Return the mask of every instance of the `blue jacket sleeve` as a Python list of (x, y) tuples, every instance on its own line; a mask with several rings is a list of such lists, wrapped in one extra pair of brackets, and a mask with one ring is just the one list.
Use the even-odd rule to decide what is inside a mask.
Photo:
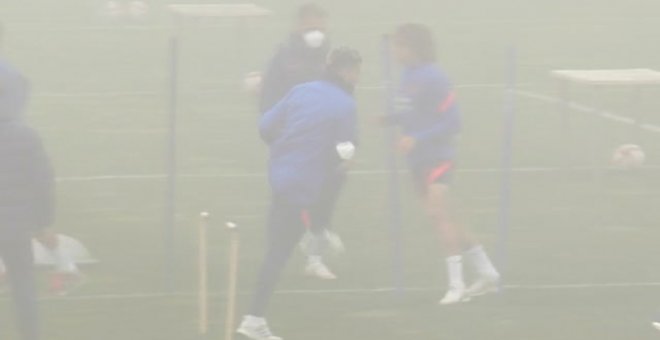
[(450, 112), (446, 112), (446, 117), (438, 121), (427, 129), (418, 133), (414, 134), (412, 137), (421, 142), (440, 138), (456, 134), (460, 131), (460, 119), (455, 109)]
[(280, 135), (285, 122), (288, 111), (295, 105), (295, 101), (297, 96), (296, 89), (293, 89), (285, 98), (280, 101), (263, 115), (260, 121), (259, 130), (262, 140), (268, 144), (270, 144), (276, 140)]
[(460, 116), (456, 99), (456, 95), (449, 84), (445, 82), (436, 81), (432, 84), (426, 86), (424, 90), (420, 92), (415, 100), (416, 110), (424, 114), (431, 116), (430, 123), (427, 128), (411, 136), (421, 142), (445, 137), (460, 132), (461, 124)]
[(12, 118), (20, 115), (24, 111), (26, 104), (29, 88), (26, 80), (19, 75), (14, 75), (5, 67), (0, 64), (0, 117), (7, 118)]
[(285, 67), (286, 51), (282, 48), (276, 52), (276, 53), (269, 63), (263, 78), (263, 84), (259, 103), (260, 111), (262, 114), (268, 111), (284, 97), (289, 89), (289, 83), (286, 78), (287, 77)]

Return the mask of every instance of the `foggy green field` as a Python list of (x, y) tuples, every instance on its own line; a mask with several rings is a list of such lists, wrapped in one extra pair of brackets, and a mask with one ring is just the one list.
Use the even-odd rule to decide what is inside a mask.
[[(660, 68), (658, 1), (577, 1), (337, 0), (318, 2), (328, 8), (333, 44), (357, 47), (365, 56), (364, 74), (358, 97), (363, 146), (334, 223), (349, 248), (347, 254), (329, 261), (341, 277), (336, 283), (318, 282), (302, 276), (302, 256), (295, 256), (274, 300), (269, 322), (285, 339), (326, 340), (332, 339), (565, 340), (653, 339), (659, 335), (649, 325), (660, 308), (658, 252), (660, 209), (660, 134), (583, 112), (571, 111), (571, 134), (566, 132), (556, 82), (549, 73), (558, 69)], [(168, 40), (176, 31), (162, 1), (151, 0), (150, 15), (138, 21), (107, 20), (98, 13), (104, 1), (0, 0), (0, 20), (4, 25), (2, 53), (29, 77), (34, 91), (28, 119), (42, 134), (58, 175), (58, 231), (82, 239), (101, 263), (83, 268), (91, 281), (71, 296), (57, 299), (44, 294), (45, 340), (119, 339), (162, 340), (196, 339), (196, 228), (200, 211), (212, 213), (211, 239), (213, 338), (220, 338), (223, 330), (227, 236), (223, 222), (235, 220), (241, 227), (240, 300), (246, 303), (263, 250), (263, 228), (269, 196), (265, 174), (267, 152), (256, 131), (258, 116), (255, 100), (242, 91), (243, 76), (249, 72), (263, 69), (275, 46), (286, 36), (298, 1), (254, 0), (275, 13), (272, 17), (247, 20), (221, 19), (186, 23), (178, 32), (181, 38), (177, 217), (173, 263), (165, 263), (165, 218), (170, 66)], [(379, 51), (380, 36), (409, 20), (430, 25), (437, 35), (441, 62), (457, 86), (465, 123), (461, 141), (460, 167), (455, 187), (462, 217), (494, 253), (506, 253), (504, 293), (455, 307), (438, 307), (445, 281), (441, 253), (410, 185), (404, 191), (405, 294), (397, 297), (392, 291), (391, 241), (388, 226), (388, 181), (383, 132), (369, 122), (386, 109)], [(511, 47), (517, 50), (516, 118), (513, 138), (512, 219), (504, 252), (498, 244), (498, 220), (508, 55)], [(644, 88), (640, 102), (633, 102), (633, 87), (595, 88), (579, 86), (572, 89), (573, 100), (629, 118), (639, 113), (645, 124), (660, 125), (660, 87)], [(645, 168), (632, 171), (612, 170), (609, 163), (613, 148), (626, 143), (640, 144), (648, 154)], [(0, 299), (0, 337), (13, 328), (9, 299)]]

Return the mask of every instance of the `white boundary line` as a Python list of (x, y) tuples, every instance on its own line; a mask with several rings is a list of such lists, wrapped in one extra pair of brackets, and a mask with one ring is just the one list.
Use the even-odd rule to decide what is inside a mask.
[[(131, 174), (125, 175), (108, 175), (59, 177), (57, 181), (62, 183), (73, 182), (108, 181), (131, 180), (163, 180), (167, 178), (167, 174), (145, 174), (143, 175)], [(267, 173), (232, 173), (228, 174), (183, 174), (178, 176), (179, 179), (230, 179), (253, 178), (267, 178)], [(519, 167), (511, 170), (516, 173), (542, 173), (564, 171), (568, 170), (561, 167)], [(495, 174), (504, 171), (500, 168), (486, 168), (482, 169), (458, 169), (458, 173), (476, 174), (491, 173)], [(356, 176), (372, 176), (376, 175), (380, 176), (389, 174), (389, 170), (358, 170), (356, 171), (351, 171), (349, 175)], [(575, 167), (570, 169), (571, 172), (590, 171), (598, 169), (608, 169), (600, 167)], [(643, 169), (650, 170), (659, 170), (660, 166), (647, 166)]]
[[(619, 283), (592, 283), (529, 285), (519, 284), (505, 285), (504, 290), (524, 290), (531, 291), (554, 290), (573, 290), (596, 289), (650, 288), (656, 288), (660, 287), (660, 282), (621, 282)], [(67, 300), (82, 301), (117, 300), (133, 300), (152, 299), (181, 298), (194, 297), (198, 293), (192, 292), (177, 292), (175, 293), (140, 293), (118, 294), (108, 294), (86, 295), (62, 297), (50, 297), (41, 299), (48, 301), (63, 301)], [(396, 288), (388, 287), (380, 287), (382, 288), (362, 289), (322, 289), (316, 290), (312, 289), (284, 290), (277, 291), (275, 295), (325, 295), (358, 294), (379, 294), (397, 292)], [(406, 292), (433, 292), (442, 290), (438, 287), (411, 287), (403, 289)], [(214, 292), (209, 296), (218, 297), (223, 297), (226, 293)], [(247, 292), (238, 293), (243, 296), (251, 294)]]
[[(644, 123), (640, 124), (632, 118), (623, 116), (611, 111), (603, 110), (592, 107), (572, 101), (567, 102), (569, 109), (593, 115), (595, 115), (610, 121), (627, 125), (637, 126), (646, 131), (654, 133), (660, 133), (660, 126)], [(562, 103), (562, 99), (551, 96), (528, 91), (517, 90), (516, 94), (520, 96), (541, 101), (548, 103), (555, 103), (557, 104)]]
[[(168, 92), (158, 91), (151, 91), (146, 90), (142, 91), (110, 91), (88, 92), (71, 92), (67, 93), (63, 92), (45, 92), (33, 94), (35, 98), (83, 98), (106, 97), (112, 98), (119, 97), (136, 97), (159, 96), (168, 96)], [(230, 82), (218, 84), (219, 86), (211, 89), (182, 91), (181, 95), (196, 95), (209, 94), (216, 95), (226, 90), (227, 87), (231, 86), (238, 89), (241, 81), (237, 80), (236, 82)], [(502, 89), (506, 88), (506, 84), (494, 83), (486, 83), (476, 84), (469, 84), (457, 85), (456, 88), (461, 89), (470, 89), (489, 88)], [(358, 90), (367, 91), (379, 91), (387, 88), (383, 85), (364, 85), (358, 87)], [(528, 86), (526, 85), (519, 85), (522, 87)]]

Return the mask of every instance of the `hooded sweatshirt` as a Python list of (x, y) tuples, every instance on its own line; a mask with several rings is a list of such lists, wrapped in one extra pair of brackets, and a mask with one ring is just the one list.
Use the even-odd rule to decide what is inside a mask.
[(293, 33), (290, 38), (281, 45), (269, 63), (263, 79), (263, 84), (260, 101), (260, 107), (261, 113), (265, 113), (281, 100), (292, 89), (296, 86), (305, 83), (321, 79), (322, 77), (327, 55), (330, 47), (327, 42), (322, 46), (318, 48), (312, 48), (307, 46), (300, 33)]
[(24, 114), (29, 95), (29, 86), (27, 80), (4, 60), (0, 59), (0, 238), (9, 239), (23, 232), (32, 232), (48, 226), (52, 223), (54, 206), (54, 178), (49, 159), (43, 147), (41, 139), (36, 131), (27, 125), (24, 118)]
[(263, 139), (270, 147), (269, 177), (273, 193), (279, 197), (283, 197), (291, 203), (304, 207), (313, 206), (318, 200), (324, 184), (331, 176), (335, 176), (341, 161), (337, 152), (337, 144), (348, 142), (357, 144), (356, 105), (350, 88), (330, 78), (300, 85), (289, 92), (287, 96), (264, 115), (260, 123), (260, 132)]

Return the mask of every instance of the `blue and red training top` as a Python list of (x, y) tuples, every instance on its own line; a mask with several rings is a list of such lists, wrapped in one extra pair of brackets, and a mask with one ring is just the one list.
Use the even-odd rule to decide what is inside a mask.
[(273, 193), (288, 200), (292, 203), (304, 207), (312, 206), (319, 198), (324, 184), (331, 176), (335, 176), (341, 161), (337, 152), (337, 144), (347, 142), (357, 144), (356, 109), (355, 101), (351, 92), (338, 83), (330, 80), (321, 80), (300, 85), (293, 88), (284, 99), (263, 115), (260, 124), (260, 131), (262, 138), (270, 147), (269, 178)]
[(410, 67), (404, 70), (398, 92), (394, 101), (394, 111), (390, 118), (393, 123), (400, 126), (403, 134), (414, 138), (418, 141), (415, 148), (408, 156), (409, 165), (414, 169), (419, 169), (437, 166), (441, 162), (454, 160), (457, 155), (456, 138), (461, 130), (461, 122), (460, 111), (456, 101), (456, 95), (446, 73), (434, 64), (423, 64)]

